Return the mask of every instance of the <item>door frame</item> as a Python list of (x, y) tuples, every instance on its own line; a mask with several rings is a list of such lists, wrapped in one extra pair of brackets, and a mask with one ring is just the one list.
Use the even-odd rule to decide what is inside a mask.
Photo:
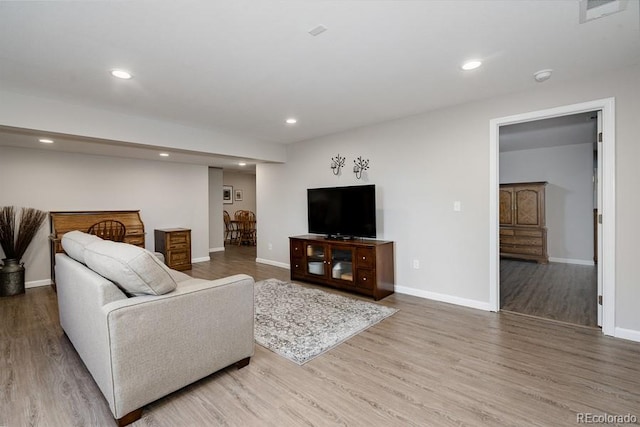
[(615, 98), (611, 97), (597, 100), (497, 118), (490, 120), (490, 178), (489, 201), (490, 208), (489, 217), (490, 225), (489, 230), (490, 234), (489, 305), (491, 311), (500, 312), (499, 241), (499, 202), (498, 198), (499, 182), (499, 128), (502, 126), (574, 114), (598, 110), (602, 110), (603, 128), (603, 141), (601, 146), (602, 162), (602, 239), (597, 243), (601, 247), (602, 259), (598, 259), (598, 268), (602, 270), (602, 289), (603, 305), (602, 332), (606, 335), (614, 336), (615, 330), (615, 205)]

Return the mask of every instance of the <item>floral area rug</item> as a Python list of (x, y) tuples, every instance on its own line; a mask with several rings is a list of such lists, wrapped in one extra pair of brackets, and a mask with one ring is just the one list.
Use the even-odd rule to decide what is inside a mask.
[(300, 365), (305, 363), (397, 312), (399, 310), (377, 304), (345, 297), (327, 292), (273, 279), (269, 279), (255, 283), (255, 339), (258, 344)]

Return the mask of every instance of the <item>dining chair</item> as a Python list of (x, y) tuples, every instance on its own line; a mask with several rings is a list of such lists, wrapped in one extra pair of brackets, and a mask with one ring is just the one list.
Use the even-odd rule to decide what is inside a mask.
[(252, 245), (256, 245), (257, 238), (256, 223), (256, 215), (252, 211), (244, 210), (236, 211), (234, 215), (237, 221), (239, 234), (237, 244), (241, 245), (244, 243)]
[(238, 237), (239, 232), (236, 221), (232, 221), (230, 215), (227, 210), (223, 210), (223, 215), (225, 230), (225, 242), (235, 243)]
[(95, 235), (103, 239), (118, 242), (123, 242), (126, 234), (126, 229), (125, 225), (121, 222), (116, 220), (104, 220), (96, 223), (89, 227), (87, 233)]

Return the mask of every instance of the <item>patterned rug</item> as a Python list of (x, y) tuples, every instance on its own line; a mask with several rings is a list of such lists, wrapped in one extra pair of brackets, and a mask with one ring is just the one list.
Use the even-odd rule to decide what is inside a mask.
[(399, 310), (377, 304), (345, 297), (327, 292), (273, 279), (269, 279), (255, 283), (255, 339), (258, 344), (300, 365), (305, 363), (397, 312)]

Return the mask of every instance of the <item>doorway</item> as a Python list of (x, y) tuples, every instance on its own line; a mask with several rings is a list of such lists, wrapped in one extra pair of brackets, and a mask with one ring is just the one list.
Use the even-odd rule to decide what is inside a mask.
[[(597, 266), (594, 261), (594, 243), (596, 239), (592, 212), (597, 205), (595, 186), (598, 124), (598, 111), (574, 114), (501, 126), (499, 140), (500, 226), (500, 309), (585, 326), (598, 327), (597, 308)], [(512, 198), (521, 202), (511, 204)], [(529, 199), (533, 193), (537, 200)]]
[(493, 311), (500, 311), (500, 274), (498, 205), (500, 128), (509, 125), (596, 111), (602, 111), (602, 136), (599, 144), (600, 164), (599, 172), (602, 196), (599, 200), (601, 220), (597, 227), (602, 238), (598, 239), (598, 294), (602, 296), (601, 314), (603, 334), (613, 335), (615, 324), (615, 249), (614, 242), (615, 232), (614, 173), (615, 169), (614, 98), (609, 98), (588, 102), (494, 119), (490, 121), (490, 306)]
[(256, 212), (257, 201), (256, 192), (256, 179), (255, 170), (228, 170), (224, 169), (222, 177), (223, 195), (222, 211), (224, 232), (224, 244), (226, 249), (236, 246), (247, 245), (255, 247), (257, 244), (258, 232), (256, 224), (257, 217)]

